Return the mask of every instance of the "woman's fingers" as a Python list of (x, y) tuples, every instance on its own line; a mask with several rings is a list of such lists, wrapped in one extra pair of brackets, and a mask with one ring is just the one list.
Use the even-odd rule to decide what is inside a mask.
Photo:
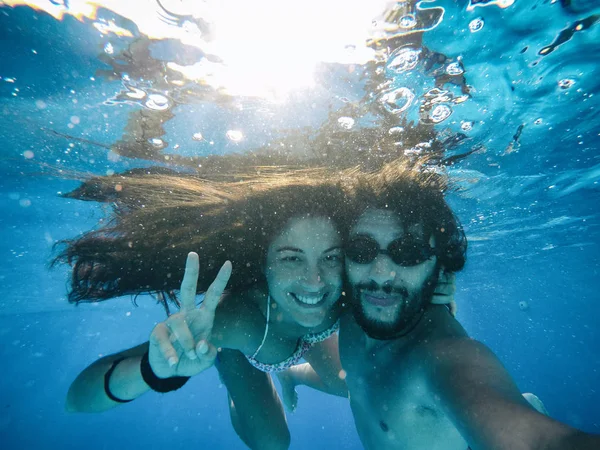
[(453, 273), (441, 271), (431, 302), (434, 304), (448, 304), (454, 301), (455, 285), (455, 274)]
[(226, 261), (219, 271), (215, 279), (206, 292), (202, 305), (210, 311), (213, 312), (215, 311), (228, 282), (232, 272), (232, 265), (230, 261)]
[(186, 355), (191, 360), (197, 359), (195, 349), (196, 344), (193, 336), (185, 320), (184, 316), (178, 314), (170, 317), (166, 322), (167, 327), (170, 329), (172, 335), (176, 339), (171, 339), (172, 342), (176, 342), (179, 344)]
[(194, 252), (190, 252), (187, 257), (184, 276), (181, 285), (180, 291), (181, 311), (188, 311), (195, 308), (195, 301), (197, 289), (197, 285), (199, 270), (199, 259), (198, 254)]
[(163, 357), (170, 367), (172, 367), (177, 364), (179, 360), (177, 356), (177, 353), (170, 339), (170, 333), (169, 329), (163, 321), (155, 326), (150, 336), (150, 341), (158, 346), (159, 350)]
[(196, 346), (196, 354), (200, 361), (205, 363), (208, 365), (212, 365), (217, 355), (217, 351), (216, 347), (209, 342), (205, 340), (201, 340)]

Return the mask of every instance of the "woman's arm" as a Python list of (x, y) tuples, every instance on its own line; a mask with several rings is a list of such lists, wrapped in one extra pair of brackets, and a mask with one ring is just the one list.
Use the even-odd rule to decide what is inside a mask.
[(66, 405), (66, 410), (70, 412), (99, 412), (107, 410), (119, 405), (121, 403), (111, 400), (107, 395), (104, 388), (104, 376), (116, 360), (126, 358), (117, 364), (109, 379), (109, 388), (115, 397), (122, 399), (134, 399), (151, 389), (143, 380), (140, 371), (140, 363), (142, 355), (149, 349), (147, 342), (130, 349), (101, 358), (82, 371), (70, 386), (67, 396)]
[(309, 363), (300, 366), (298, 375), (302, 377), (300, 380), (305, 385), (329, 394), (348, 398), (348, 390), (345, 381), (345, 373), (342, 368), (339, 354), (338, 341), (338, 335), (334, 334), (329, 338), (322, 342), (316, 344), (304, 355), (304, 359)]
[(185, 383), (187, 377), (193, 376), (212, 366), (216, 355), (216, 349), (210, 342), (216, 310), (231, 272), (231, 264), (226, 262), (207, 291), (203, 303), (197, 308), (195, 302), (198, 274), (198, 255), (192, 252), (188, 255), (185, 272), (180, 291), (181, 310), (155, 326), (150, 336), (149, 342), (125, 351), (102, 358), (86, 368), (76, 379), (68, 391), (66, 409), (73, 412), (100, 412), (136, 398), (151, 389), (161, 392), (177, 389)]
[(290, 436), (284, 411), (281, 402), (271, 379), (269, 375), (254, 368), (240, 351), (225, 349), (219, 352), (217, 366), (222, 381), (228, 389), (231, 420), (236, 432), (248, 447), (254, 450), (277, 450), (288, 449), (290, 442)]
[(283, 402), (288, 410), (295, 411), (297, 404), (297, 394), (295, 387), (299, 385), (303, 385), (329, 394), (348, 398), (348, 390), (345, 381), (345, 373), (341, 365), (338, 346), (338, 335), (335, 334), (326, 340), (313, 346), (303, 357), (309, 362), (303, 364), (299, 364), (277, 374), (282, 390)]

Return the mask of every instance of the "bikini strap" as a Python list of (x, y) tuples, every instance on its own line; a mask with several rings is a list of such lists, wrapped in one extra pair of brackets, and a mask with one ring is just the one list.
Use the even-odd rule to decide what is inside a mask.
[(266, 324), (264, 333), (263, 338), (260, 344), (257, 349), (251, 357), (254, 360), (262, 348), (266, 340), (268, 333), (270, 314), (270, 295), (267, 296), (267, 301)]

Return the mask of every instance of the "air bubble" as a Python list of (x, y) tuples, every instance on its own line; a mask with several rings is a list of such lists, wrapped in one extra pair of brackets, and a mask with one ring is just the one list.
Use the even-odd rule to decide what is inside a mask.
[(23, 152), (23, 156), (27, 159), (33, 159), (34, 157), (34, 152), (30, 150), (28, 150)]
[(518, 305), (520, 310), (525, 311), (529, 310), (529, 305), (527, 301), (521, 300)]
[(484, 26), (484, 22), (483, 18), (479, 17), (470, 22), (469, 25), (469, 30), (473, 33), (480, 31), (483, 27)]
[(386, 93), (381, 96), (380, 101), (386, 109), (388, 111), (394, 114), (398, 114), (408, 109), (415, 97), (415, 94), (409, 89), (405, 87), (402, 87), (395, 90)]
[(402, 73), (414, 69), (418, 63), (421, 50), (410, 47), (404, 47), (399, 49), (390, 56), (390, 61), (387, 66), (389, 70), (395, 71), (393, 72), (397, 73)]
[(572, 79), (565, 78), (567, 79), (562, 79), (558, 82), (558, 86), (562, 89), (568, 89), (572, 87), (575, 83), (576, 82)]
[(405, 131), (403, 127), (393, 127), (388, 130), (388, 134), (390, 135), (394, 135), (403, 133)]
[(153, 138), (148, 141), (152, 144), (152, 145), (158, 148), (162, 147), (164, 146), (164, 142), (162, 139), (158, 138)]
[(242, 140), (244, 136), (242, 132), (238, 130), (228, 130), (226, 134), (227, 138), (234, 142), (238, 142)]
[(169, 103), (168, 99), (164, 96), (159, 94), (152, 94), (148, 96), (148, 99), (145, 105), (149, 109), (161, 111), (165, 110), (169, 108)]
[(192, 139), (196, 141), (202, 141), (204, 139), (202, 133), (198, 132), (197, 132), (193, 134)]
[(110, 42), (106, 44), (104, 48), (104, 52), (111, 55), (114, 53), (114, 49), (111, 43)]
[(128, 86), (129, 92), (126, 93), (127, 97), (134, 99), (142, 99), (146, 96), (146, 92), (140, 89), (133, 87), (130, 86), (129, 88)]
[(445, 120), (452, 114), (452, 110), (449, 106), (445, 105), (437, 105), (433, 110), (430, 117), (433, 122), (435, 123), (439, 123)]
[(354, 119), (350, 117), (340, 117), (338, 120), (338, 123), (342, 129), (351, 130), (355, 123)]
[(461, 129), (464, 131), (471, 131), (474, 125), (472, 121), (462, 121), (461, 124)]
[(399, 23), (400, 28), (409, 29), (415, 27), (417, 23), (415, 16), (412, 14), (407, 14), (400, 18)]
[(450, 64), (449, 64), (446, 69), (446, 73), (449, 75), (454, 76), (460, 75), (464, 73), (464, 69), (463, 68), (459, 62), (455, 62)]

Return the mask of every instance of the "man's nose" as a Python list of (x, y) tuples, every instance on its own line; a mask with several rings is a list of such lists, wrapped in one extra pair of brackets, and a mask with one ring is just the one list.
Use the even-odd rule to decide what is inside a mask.
[(389, 281), (393, 281), (396, 275), (396, 266), (392, 260), (386, 255), (379, 254), (371, 264), (369, 275), (371, 279), (377, 283), (377, 284), (382, 285)]

